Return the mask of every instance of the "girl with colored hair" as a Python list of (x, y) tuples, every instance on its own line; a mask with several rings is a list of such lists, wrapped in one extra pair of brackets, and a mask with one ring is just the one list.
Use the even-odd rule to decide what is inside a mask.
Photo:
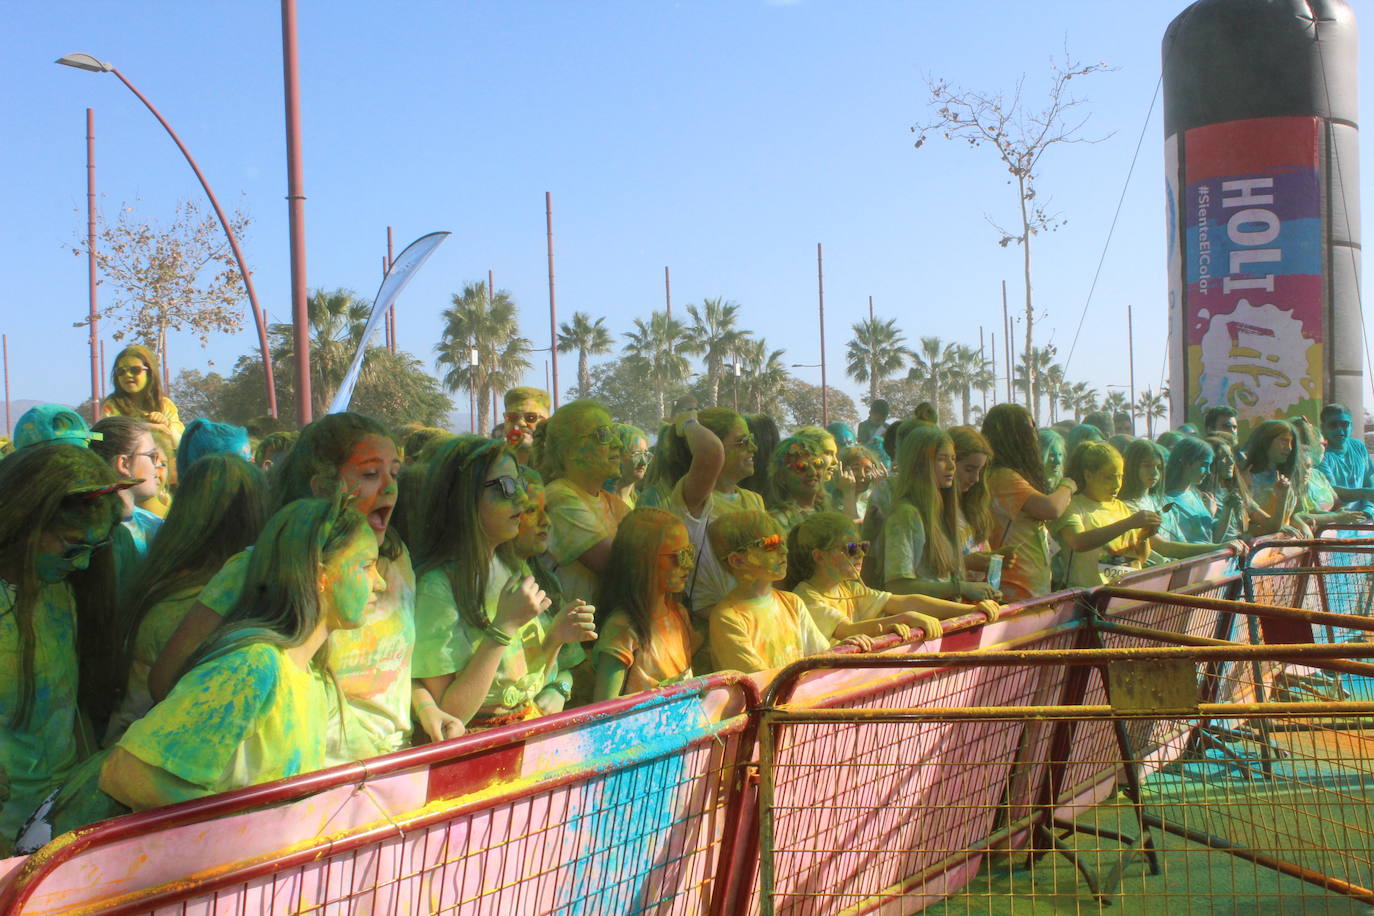
[(109, 465), (86, 447), (69, 444), (29, 445), (0, 462), (0, 582), (0, 717), (0, 775), (7, 776), (8, 795), (0, 798), (0, 855), (7, 855), (18, 828), (44, 797), (65, 780), (79, 761), (78, 736), (91, 726), (80, 724), (79, 710), (101, 729), (118, 691), (110, 653), (115, 585), (110, 536), (120, 519), (122, 504), (115, 491), (119, 480)]
[(770, 459), (769, 472), (769, 511), (784, 531), (788, 531), (813, 512), (826, 508), (823, 486), (828, 473), (827, 459), (816, 439), (793, 436), (781, 441)]
[(634, 425), (617, 423), (615, 427), (621, 444), (621, 450), (619, 474), (614, 480), (608, 481), (607, 489), (622, 500), (631, 510), (636, 507), (640, 490), (652, 457), (646, 433)]
[(619, 497), (605, 490), (605, 483), (620, 473), (621, 439), (605, 408), (593, 400), (578, 400), (560, 406), (541, 427), (543, 434), (536, 433), (538, 469), (545, 480), (547, 508), (551, 523), (550, 550), (558, 565), (557, 573), (565, 598), (591, 602), (595, 597), (600, 576), (605, 572), (616, 527), (630, 509)]
[(150, 349), (141, 345), (131, 345), (123, 349), (116, 356), (111, 375), (112, 393), (102, 403), (103, 416), (127, 417), (144, 420), (171, 440), (174, 449), (179, 443), (184, 427), (180, 420), (176, 405), (162, 393), (161, 378), (157, 361)]
[(1001, 610), (994, 600), (979, 602), (975, 607), (922, 595), (898, 595), (869, 588), (860, 578), (869, 545), (859, 539), (854, 522), (839, 512), (818, 512), (808, 517), (788, 534), (788, 573), (782, 588), (801, 596), (820, 632), (833, 642), (855, 637), (866, 650), (873, 638), (893, 632), (905, 641), (913, 628), (921, 630), (926, 641), (944, 635), (941, 620), (980, 611), (993, 621)]
[(1231, 439), (1221, 436), (1208, 436), (1204, 440), (1213, 450), (1213, 458), (1210, 470), (1198, 487), (1215, 519), (1214, 532), (1220, 540), (1231, 540), (1247, 536), (1253, 522), (1261, 524), (1269, 517), (1250, 497), (1243, 475), (1239, 473), (1237, 461)]
[(527, 500), (512, 450), (502, 441), (462, 435), (439, 448), (425, 478), (421, 499), (422, 515), (413, 537), (417, 559), (416, 640), (412, 673), (447, 713), (479, 730), (535, 718), (542, 714), (535, 700), (558, 675), (558, 655), (563, 645), (595, 638), (592, 607), (574, 597), (546, 624), (541, 614), (551, 603), (515, 554), (512, 543), (519, 534)]
[(1211, 472), (1214, 455), (1213, 447), (1204, 440), (1194, 436), (1181, 435), (1170, 452), (1164, 474), (1165, 503), (1162, 513), (1162, 535), (1170, 542), (1200, 545), (1209, 551), (1231, 546), (1239, 554), (1244, 554), (1247, 548), (1243, 541), (1235, 540), (1228, 542), (1222, 540), (1217, 519), (1199, 487)]
[[(412, 684), (411, 662), (415, 641), (415, 577), (408, 549), (390, 524), (398, 493), (399, 454), (391, 433), (375, 420), (352, 412), (327, 415), (302, 429), (293, 448), (272, 469), (269, 506), (279, 508), (304, 497), (332, 498), (341, 491), (350, 498), (352, 507), (362, 513), (379, 547), (379, 566), (387, 591), (371, 606), (361, 627), (332, 634), (329, 640), (330, 664), (346, 699), (347, 729), (330, 729), (329, 764), (368, 758), (400, 749), (408, 742), (413, 718), (433, 741), (461, 734), (461, 724), (440, 709), (426, 690)], [(203, 589), (148, 675), (153, 700), (165, 696), (185, 660), (240, 599), (251, 550), (232, 556)], [(336, 747), (334, 739), (342, 733), (349, 744)]]
[(1050, 547), (1046, 524), (1062, 516), (1078, 486), (1071, 478), (1062, 480), (1052, 488), (1047, 484), (1037, 431), (1029, 411), (1016, 404), (999, 404), (990, 408), (982, 424), (982, 432), (995, 452), (987, 479), (993, 518), (992, 548), (1013, 547), (1015, 553), (1003, 568), (1002, 591), (1006, 600), (1022, 600), (1048, 594), (1051, 588)]
[[(541, 619), (546, 630), (552, 625), (553, 619), (565, 604), (556, 571), (556, 564), (548, 550), (551, 527), (542, 477), (532, 467), (519, 466), (520, 481), (525, 491), (524, 509), (518, 533), (511, 543), (511, 553), (522, 565), (521, 570), (530, 574), (549, 600), (549, 607), (542, 612)], [(591, 673), (586, 663), (587, 653), (582, 642), (564, 643), (559, 651), (558, 672), (534, 698), (535, 705), (545, 715), (560, 711), (569, 705), (585, 705), (591, 698)]]
[(1292, 423), (1298, 436), (1299, 452), (1298, 460), (1301, 468), (1301, 475), (1305, 482), (1299, 502), (1302, 522), (1314, 533), (1326, 528), (1367, 522), (1368, 516), (1364, 511), (1339, 511), (1339, 498), (1333, 485), (1321, 466), (1325, 455), (1325, 447), (1321, 435), (1306, 417), (1300, 417)]
[(594, 697), (597, 701), (652, 689), (692, 676), (692, 659), (700, 640), (680, 599), (695, 564), (695, 554), (684, 525), (675, 515), (663, 510), (645, 507), (632, 511), (620, 524), (612, 548), (610, 572), (604, 579), (597, 604), (598, 639), (592, 653), (595, 675)]
[[(993, 531), (990, 493), (988, 489), (985, 472), (993, 457), (992, 447), (978, 430), (970, 426), (955, 426), (948, 431), (955, 450), (956, 466), (955, 486), (958, 491), (959, 548), (964, 552), (965, 565), (969, 570), (986, 571), (992, 553), (988, 547)], [(1004, 547), (1001, 552), (1004, 556), (1012, 551)]]
[(174, 632), (195, 603), (204, 587), (231, 557), (246, 549), (258, 536), (267, 518), (266, 484), (263, 472), (243, 459), (226, 453), (206, 456), (192, 466), (180, 484), (177, 499), (137, 574), (121, 588), (122, 601), (116, 631), (122, 679), (127, 686), (118, 710), (112, 718), (104, 740), (107, 745), (118, 739), (129, 725), (148, 711), (154, 703), (148, 687), (148, 674)]
[(1302, 478), (1303, 469), (1298, 457), (1298, 439), (1294, 426), (1285, 420), (1271, 419), (1258, 424), (1251, 433), (1240, 457), (1240, 470), (1256, 503), (1269, 518), (1254, 525), (1254, 534), (1276, 533), (1287, 528), (1303, 536), (1310, 536), (1300, 521), (1294, 521), (1306, 483)]
[(1068, 453), (1064, 436), (1059, 432), (1050, 428), (1039, 428), (1037, 433), (1046, 483), (1050, 487), (1057, 487), (1063, 476)]
[(1182, 558), (1212, 551), (1218, 545), (1173, 542), (1157, 536), (1163, 519), (1153, 510), (1133, 510), (1117, 497), (1123, 477), (1123, 461), (1116, 449), (1106, 442), (1088, 440), (1081, 443), (1070, 456), (1065, 472), (1079, 487), (1064, 514), (1050, 526), (1062, 548), (1055, 560), (1061, 587), (1089, 588), (1112, 581), (1129, 571), (1140, 569), (1149, 558), (1152, 549), (1169, 558)]
[(955, 447), (948, 433), (934, 426), (922, 425), (909, 433), (898, 448), (897, 476), (875, 555), (874, 583), (896, 594), (923, 594), (944, 599), (979, 601), (998, 597), (998, 591), (986, 583), (967, 580), (960, 534), (959, 494), (955, 486), (957, 467)]

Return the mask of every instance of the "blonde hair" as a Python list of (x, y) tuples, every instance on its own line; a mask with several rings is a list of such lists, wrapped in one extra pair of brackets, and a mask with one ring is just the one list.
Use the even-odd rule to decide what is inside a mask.
[(1119, 471), (1124, 471), (1124, 462), (1119, 452), (1110, 444), (1104, 441), (1084, 440), (1075, 447), (1066, 464), (1065, 476), (1074, 481), (1081, 493), (1086, 486), (1086, 475), (1110, 468)]
[(755, 510), (737, 510), (723, 514), (710, 523), (708, 530), (708, 538), (715, 555), (723, 561), (729, 554), (745, 548), (755, 541), (774, 535), (782, 535), (783, 531), (777, 522), (766, 512)]
[(541, 405), (548, 412), (551, 408), (551, 401), (549, 393), (537, 388), (521, 386), (510, 389), (504, 394), (504, 406), (507, 411), (513, 410), (516, 405), (525, 400), (531, 400)]

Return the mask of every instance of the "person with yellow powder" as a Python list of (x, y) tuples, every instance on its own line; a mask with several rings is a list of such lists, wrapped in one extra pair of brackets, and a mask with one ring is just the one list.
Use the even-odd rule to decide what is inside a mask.
[(996, 601), (986, 600), (972, 605), (918, 594), (898, 595), (870, 588), (862, 582), (860, 576), (869, 545), (860, 540), (854, 522), (841, 512), (821, 512), (811, 515), (788, 535), (788, 574), (784, 586), (804, 599), (819, 630), (831, 641), (860, 636), (865, 640), (893, 632), (905, 640), (913, 629), (920, 630), (927, 641), (943, 635), (942, 620), (978, 612), (995, 621), (1001, 610)]
[(169, 439), (173, 448), (178, 446), (184, 429), (176, 405), (162, 393), (161, 378), (156, 358), (148, 348), (140, 345), (132, 345), (125, 348), (116, 356), (111, 379), (114, 391), (101, 404), (103, 416), (120, 416), (143, 420)]
[(645, 507), (634, 510), (622, 521), (612, 546), (611, 559), (598, 601), (599, 635), (593, 654), (596, 676), (594, 697), (597, 701), (660, 687), (692, 676), (692, 657), (699, 642), (681, 598), (695, 564), (695, 554), (683, 523), (668, 511)]
[[(781, 527), (766, 511), (739, 511), (726, 514), (712, 522), (708, 532), (715, 555), (723, 557), (737, 584), (711, 611), (709, 627), (710, 648), (717, 669), (753, 673), (775, 669), (807, 656), (829, 650), (830, 642), (816, 625), (803, 600), (794, 593), (777, 590), (774, 585), (786, 577), (788, 556)], [(850, 636), (840, 642), (858, 645), (861, 641)]]
[(517, 462), (522, 465), (533, 466), (533, 446), (536, 427), (550, 417), (551, 399), (546, 391), (530, 387), (515, 387), (504, 394), (504, 412), (503, 423), (499, 426), (500, 434), (514, 451)]

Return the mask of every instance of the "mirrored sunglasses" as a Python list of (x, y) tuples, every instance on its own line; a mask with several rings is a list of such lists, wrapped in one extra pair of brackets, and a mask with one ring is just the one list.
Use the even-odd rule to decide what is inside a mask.
[(502, 475), (494, 479), (484, 482), (483, 487), (496, 489), (500, 498), (507, 500), (515, 500), (520, 494), (522, 489), (518, 479), (508, 475)]
[(771, 552), (783, 549), (783, 537), (779, 534), (773, 534), (752, 541), (740, 548), (742, 550), (746, 550), (756, 548)]
[(870, 549), (870, 541), (863, 541), (859, 542), (850, 542), (842, 545), (848, 557), (854, 559), (866, 556)]
[(696, 552), (694, 546), (689, 546), (676, 551), (661, 554), (662, 556), (672, 558), (677, 566), (682, 567), (690, 567), (696, 564)]
[(504, 417), (508, 423), (517, 424), (523, 424), (532, 427), (536, 425), (544, 418), (540, 414), (532, 412), (507, 412)]
[(135, 366), (130, 366), (116, 367), (115, 372), (116, 376), (122, 376), (126, 375), (136, 377), (148, 372), (148, 367), (140, 365)]

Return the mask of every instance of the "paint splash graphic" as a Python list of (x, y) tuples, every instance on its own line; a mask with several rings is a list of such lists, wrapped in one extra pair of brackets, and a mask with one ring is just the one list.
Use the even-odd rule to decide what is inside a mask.
[(1231, 313), (1209, 316), (1204, 309), (1197, 317), (1209, 322), (1199, 346), (1193, 348), (1202, 365), (1197, 402), (1208, 404), (1229, 404), (1247, 416), (1280, 416), (1290, 412), (1302, 402), (1315, 396), (1319, 384), (1312, 374), (1313, 364), (1319, 364), (1319, 355), (1313, 352), (1319, 345), (1304, 334), (1302, 323), (1290, 312), (1270, 303), (1252, 305), (1247, 299), (1240, 299)]

